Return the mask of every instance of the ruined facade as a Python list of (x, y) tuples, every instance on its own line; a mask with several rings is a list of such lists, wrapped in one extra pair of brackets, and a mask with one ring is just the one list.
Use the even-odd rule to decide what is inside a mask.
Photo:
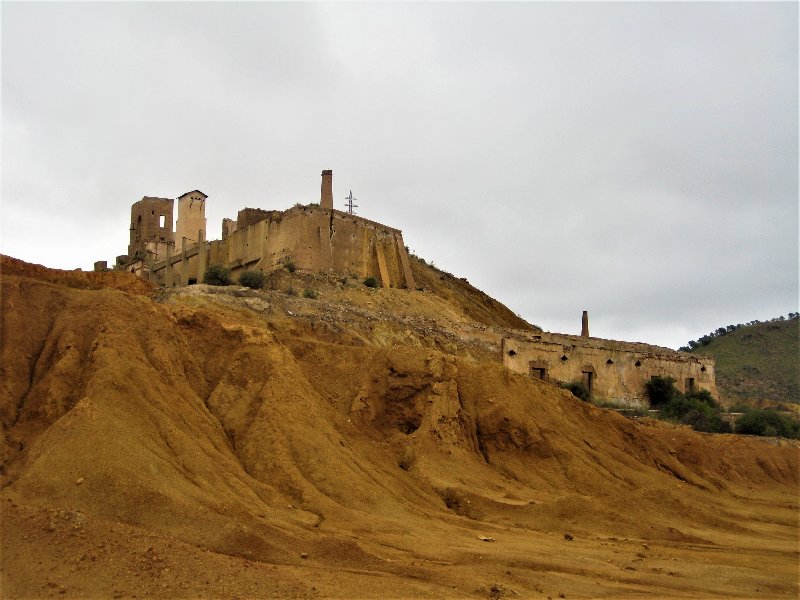
[[(284, 211), (247, 207), (239, 210), (236, 219), (223, 218), (221, 240), (206, 241), (205, 194), (196, 189), (179, 197), (176, 229), (172, 230), (174, 199), (146, 197), (132, 205), (128, 256), (118, 257), (118, 264), (124, 264), (126, 269), (163, 286), (170, 287), (201, 282), (208, 265), (219, 264), (229, 267), (234, 277), (243, 270), (273, 271), (291, 263), (299, 271), (309, 273), (338, 273), (363, 279), (372, 276), (385, 287), (415, 289), (415, 284), (401, 231), (333, 208), (332, 171), (326, 170), (322, 174), (319, 204), (299, 205)], [(579, 381), (587, 387), (595, 401), (609, 401), (633, 406), (645, 404), (645, 383), (653, 376), (672, 376), (682, 392), (706, 389), (716, 398), (714, 360), (645, 344), (590, 338), (588, 313), (583, 311), (580, 336), (549, 333), (514, 332), (502, 339), (502, 361), (506, 367), (532, 377), (567, 383)], [(106, 268), (102, 261), (96, 264), (98, 271)]]
[(168, 198), (149, 197), (145, 196), (139, 201), (133, 204), (131, 208), (130, 240), (128, 248), (128, 257), (144, 259), (149, 254), (164, 257), (167, 245), (174, 245), (173, 220), (173, 200)]
[(333, 208), (332, 171), (322, 171), (320, 205), (299, 206), (283, 211), (246, 208), (239, 211), (236, 219), (223, 219), (221, 240), (206, 241), (205, 195), (197, 189), (178, 198), (178, 215), (175, 232), (172, 231), (172, 211), (174, 200), (146, 197), (132, 206), (131, 242), (126, 263), (128, 270), (165, 286), (186, 285), (201, 281), (208, 265), (219, 264), (229, 267), (234, 275), (243, 270), (271, 271), (290, 263), (300, 272), (315, 273), (335, 272), (360, 278), (374, 277), (383, 287), (414, 288), (415, 284), (401, 231)]
[[(646, 344), (593, 338), (586, 335), (576, 336), (542, 332), (503, 338), (502, 346), (503, 363), (510, 369), (537, 378), (565, 383), (580, 382), (589, 390), (594, 401), (607, 401), (630, 406), (646, 406), (645, 383), (655, 376), (672, 377), (680, 391), (686, 393), (705, 389), (718, 398), (715, 382), (714, 359), (682, 353), (670, 349)], [(588, 316), (584, 313), (584, 330), (588, 332)]]

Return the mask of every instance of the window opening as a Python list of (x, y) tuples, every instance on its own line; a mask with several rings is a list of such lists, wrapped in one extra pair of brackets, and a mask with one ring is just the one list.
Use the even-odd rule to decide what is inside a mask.
[(160, 228), (164, 228), (165, 226), (165, 219), (166, 219), (165, 215), (160, 215), (159, 218), (159, 226)]
[(530, 377), (537, 379), (542, 379), (542, 380), (546, 379), (546, 369), (537, 367), (531, 367), (530, 372)]
[(509, 356), (515, 356), (517, 353), (512, 349), (513, 350), (509, 350), (508, 353)]
[(614, 363), (614, 361), (613, 360), (609, 358), (606, 362), (606, 365), (613, 365)]
[(563, 362), (566, 362), (568, 359), (569, 358), (565, 355), (561, 355), (563, 356), (559, 359)]
[(638, 360), (635, 362), (635, 366), (638, 367), (640, 367), (642, 363), (640, 362), (642, 361)]

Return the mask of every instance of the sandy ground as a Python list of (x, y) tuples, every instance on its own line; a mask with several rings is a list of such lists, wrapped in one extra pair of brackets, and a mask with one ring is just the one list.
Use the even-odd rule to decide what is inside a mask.
[(796, 598), (798, 594), (800, 450), (788, 441), (700, 433), (655, 422), (639, 423), (579, 401), (554, 386), (507, 371), (494, 359), (498, 328), (518, 325), (466, 292), (384, 290), (320, 279), (297, 279), (293, 285), (319, 288), (318, 300), (286, 295), (284, 274), (265, 292), (195, 289), (159, 297), (123, 273), (84, 279), (4, 260), (2, 282), (2, 459), (0, 592), (3, 598), (71, 597), (76, 598), (318, 598)]

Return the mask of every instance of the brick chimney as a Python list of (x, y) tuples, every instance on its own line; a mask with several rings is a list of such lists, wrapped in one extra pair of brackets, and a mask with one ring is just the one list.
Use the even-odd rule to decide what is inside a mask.
[(333, 209), (332, 179), (332, 170), (323, 170), (322, 172), (321, 193), (320, 206), (324, 209)]
[(589, 326), (588, 311), (583, 311), (582, 316), (582, 320), (581, 337), (589, 337)]

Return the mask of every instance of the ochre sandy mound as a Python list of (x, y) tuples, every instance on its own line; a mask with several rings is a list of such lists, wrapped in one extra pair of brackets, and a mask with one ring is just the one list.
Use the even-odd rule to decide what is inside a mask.
[(702, 435), (683, 428), (641, 425), (579, 401), (551, 385), (515, 374), (492, 362), (479, 362), (420, 347), (333, 343), (330, 336), (265, 322), (262, 317), (211, 303), (206, 307), (155, 303), (146, 296), (120, 291), (112, 278), (105, 289), (80, 289), (47, 275), (17, 276), (4, 269), (0, 414), (4, 435), (2, 474), (2, 588), (4, 597), (258, 597), (622, 597), (795, 597), (797, 593), (798, 448), (794, 445), (735, 436)]
[(13, 275), (42, 280), (78, 289), (115, 289), (124, 291), (134, 294), (150, 294), (156, 289), (154, 285), (126, 271), (87, 272), (79, 270), (67, 271), (47, 268), (41, 265), (28, 263), (15, 258), (0, 254), (0, 275), (4, 276)]

